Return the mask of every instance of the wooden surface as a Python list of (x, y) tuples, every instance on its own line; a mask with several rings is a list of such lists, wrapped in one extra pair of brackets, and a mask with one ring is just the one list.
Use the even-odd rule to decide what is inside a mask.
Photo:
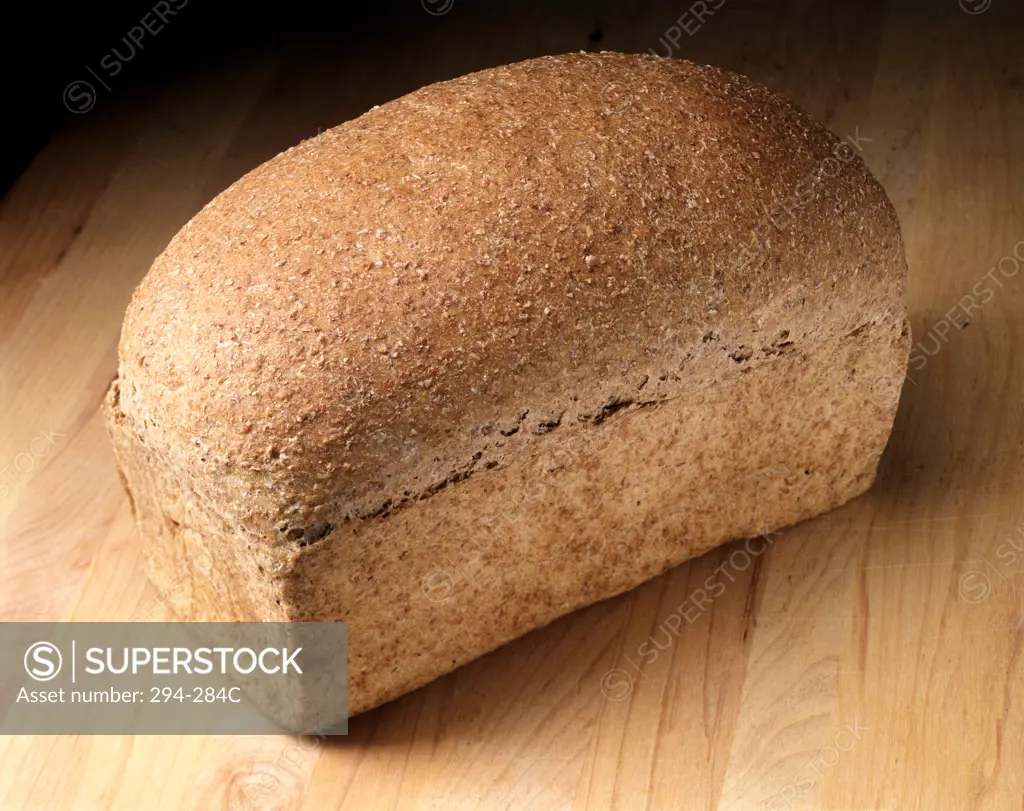
[[(12, 809), (714, 809), (1024, 809), (1024, 470), (1019, 342), (1024, 334), (1024, 275), (989, 274), (986, 301), (944, 334), (940, 322), (999, 263), (1010, 274), (1024, 253), (1024, 120), (1021, 12), (1007, 0), (970, 15), (953, 0), (918, 8), (908, 4), (728, 3), (682, 40), (679, 54), (745, 72), (805, 106), (840, 135), (860, 135), (864, 158), (894, 200), (903, 225), (910, 268), (909, 301), (915, 338), (934, 352), (908, 381), (878, 482), (869, 494), (824, 517), (784, 531), (746, 567), (732, 545), (682, 566), (622, 597), (574, 614), (390, 705), (352, 720), (350, 737), (323, 743), (278, 737), (24, 737), (0, 739), (0, 810)], [(174, 232), (202, 205), (242, 173), (295, 142), (429, 81), (538, 54), (598, 47), (587, 36), (600, 24), (603, 48), (666, 53), (661, 37), (687, 4), (579, 4), (557, 14), (538, 3), (514, 4), (498, 18), (458, 0), (449, 14), (396, 25), (372, 38), (299, 40), (212, 64), (199, 73), (141, 91), (101, 92), (95, 107), (58, 134), (1, 203), (0, 222), (0, 620), (120, 620), (168, 617), (141, 573), (137, 539), (96, 408), (116, 369), (115, 343), (130, 292)], [(682, 624), (669, 618), (723, 563), (731, 578), (719, 598)], [(652, 663), (637, 650), (652, 637), (666, 647)]]

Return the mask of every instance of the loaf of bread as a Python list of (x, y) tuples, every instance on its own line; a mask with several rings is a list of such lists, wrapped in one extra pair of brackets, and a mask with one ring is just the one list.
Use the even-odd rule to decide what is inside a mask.
[(150, 576), (181, 618), (192, 620), (345, 621), (349, 625), (350, 713), (386, 702), (575, 609), (622, 592), (712, 547), (804, 520), (857, 496), (871, 485), (893, 422), (910, 343), (904, 303), (905, 259), (895, 210), (856, 152), (787, 101), (737, 74), (660, 57), (591, 53), (540, 58), (425, 87), (294, 147), (248, 173), (201, 210), (171, 241), (132, 296), (119, 348), (119, 372), (104, 406), (116, 457), (138, 524)]

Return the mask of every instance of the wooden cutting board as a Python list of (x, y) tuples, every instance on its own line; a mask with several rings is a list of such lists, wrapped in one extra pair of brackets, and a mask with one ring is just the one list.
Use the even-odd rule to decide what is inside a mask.
[[(0, 620), (116, 620), (169, 618), (141, 571), (137, 538), (96, 409), (116, 369), (116, 341), (130, 292), (167, 241), (204, 203), (246, 171), (299, 140), (430, 81), (547, 52), (600, 48), (677, 54), (746, 73), (806, 107), (841, 136), (852, 136), (896, 205), (904, 228), (910, 272), (909, 305), (918, 350), (877, 484), (867, 495), (826, 516), (783, 531), (767, 551), (742, 563), (736, 543), (678, 568), (630, 593), (567, 617), (405, 698), (353, 720), (349, 737), (324, 742), (278, 737), (24, 737), (0, 739), (0, 810), (12, 809), (703, 809), (1007, 809), (1024, 807), (1024, 390), (1017, 349), (1024, 324), (1024, 137), (1022, 10), (1006, 0), (951, 0), (930, 4), (726, 3), (696, 26), (683, 3), (579, 3), (557, 14), (539, 2), (490, 13), (457, 0), (450, 12), (363, 36), (291, 40), (140, 91), (98, 90), (95, 106), (58, 133), (2, 202), (0, 223)], [(723, 594), (681, 623), (668, 619), (723, 565), (732, 573)], [(660, 645), (655, 661), (638, 650), (652, 638)]]

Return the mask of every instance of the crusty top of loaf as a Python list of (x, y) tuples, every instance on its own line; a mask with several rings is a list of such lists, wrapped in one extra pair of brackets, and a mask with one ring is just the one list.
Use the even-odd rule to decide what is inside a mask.
[[(120, 408), (197, 493), (253, 532), (301, 521), (367, 515), (430, 492), (483, 463), (474, 443), (540, 434), (568, 421), (586, 422), (652, 374), (686, 362), (682, 350), (728, 324), (753, 324), (766, 306), (798, 308), (804, 293), (825, 302), (849, 289), (889, 291), (901, 286), (905, 269), (897, 221), (887, 198), (858, 157), (826, 163), (839, 141), (797, 108), (746, 78), (680, 60), (604, 53), (545, 57), (430, 85), (302, 143), (251, 171), (202, 209), (160, 254), (131, 301), (120, 344)], [(804, 322), (804, 336), (812, 336), (814, 318)], [(780, 204), (792, 219), (779, 223)]]

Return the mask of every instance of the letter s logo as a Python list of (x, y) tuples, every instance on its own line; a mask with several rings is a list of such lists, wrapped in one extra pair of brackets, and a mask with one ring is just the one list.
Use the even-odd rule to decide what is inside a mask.
[(41, 641), (30, 646), (25, 653), (24, 663), (27, 674), (37, 681), (49, 681), (59, 674), (62, 664), (62, 656), (56, 646), (49, 642)]

